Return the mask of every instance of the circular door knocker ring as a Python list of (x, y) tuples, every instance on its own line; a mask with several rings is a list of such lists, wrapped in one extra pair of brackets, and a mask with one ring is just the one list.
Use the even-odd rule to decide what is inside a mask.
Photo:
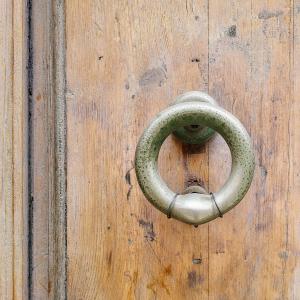
[[(138, 182), (144, 194), (151, 204), (168, 216), (189, 224), (197, 225), (205, 223), (222, 216), (242, 200), (249, 188), (253, 178), (255, 163), (254, 153), (249, 135), (239, 120), (230, 113), (217, 105), (216, 101), (205, 93), (195, 91), (186, 93), (178, 97), (174, 103), (166, 109), (159, 113), (145, 130), (138, 143), (135, 156), (135, 168)], [(224, 139), (229, 147), (232, 159), (232, 168), (228, 179), (219, 191), (212, 193), (207, 193), (203, 188), (194, 186), (188, 188), (183, 194), (178, 194), (171, 190), (159, 175), (157, 167), (157, 161), (160, 149), (165, 139), (172, 133), (185, 143), (196, 144), (203, 144), (213, 136), (217, 131)]]

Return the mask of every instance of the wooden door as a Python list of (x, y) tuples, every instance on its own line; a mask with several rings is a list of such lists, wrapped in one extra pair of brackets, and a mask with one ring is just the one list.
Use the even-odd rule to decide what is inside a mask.
[[(214, 0), (184, 1), (137, 1), (60, 0), (23, 2), (15, 0), (13, 5), (3, 0), (1, 37), (5, 70), (1, 84), (1, 184), (0, 299), (221, 299), (300, 299), (300, 126), (300, 0), (258, 1), (220, 1)], [(136, 145), (140, 135), (155, 115), (172, 103), (177, 95), (193, 89), (209, 93), (220, 105), (240, 119), (250, 134), (255, 151), (256, 163), (255, 175), (250, 189), (241, 203), (223, 217), (196, 228), (168, 218), (148, 203), (138, 185), (133, 164)], [(227, 145), (219, 135), (202, 147), (185, 145), (170, 135), (162, 147), (159, 159), (159, 170), (170, 187), (179, 194), (189, 185), (199, 185), (216, 192), (225, 181), (230, 171), (231, 159)], [(23, 31), (17, 30), (18, 20), (25, 26)]]

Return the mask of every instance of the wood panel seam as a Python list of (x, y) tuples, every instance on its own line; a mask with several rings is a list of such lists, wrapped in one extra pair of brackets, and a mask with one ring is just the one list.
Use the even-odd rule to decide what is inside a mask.
[(27, 30), (27, 55), (26, 60), (27, 74), (27, 81), (28, 121), (28, 131), (27, 135), (28, 143), (28, 154), (27, 158), (28, 170), (28, 203), (27, 207), (28, 213), (28, 218), (27, 222), (28, 230), (28, 243), (27, 248), (28, 254), (28, 264), (27, 268), (28, 280), (27, 284), (28, 286), (28, 299), (31, 300), (32, 281), (33, 259), (32, 247), (33, 243), (33, 236), (32, 232), (33, 226), (33, 207), (32, 184), (32, 152), (33, 148), (32, 141), (33, 128), (32, 119), (32, 107), (33, 103), (32, 99), (33, 85), (33, 67), (32, 34), (32, 0), (27, 0), (26, 6)]
[[(28, 210), (28, 224), (29, 228), (28, 255), (29, 264), (28, 271), (29, 280), (28, 285), (28, 298), (67, 299), (67, 295), (66, 208), (66, 142), (65, 75), (65, 13), (64, 0), (52, 0), (46, 5), (31, 0), (27, 0), (27, 25), (28, 29), (27, 38), (27, 71), (28, 81), (27, 85), (28, 99), (28, 125), (29, 129), (28, 136), (28, 145), (30, 152), (28, 156), (29, 177), (28, 190), (29, 199)], [(47, 241), (44, 247), (42, 244), (44, 239), (46, 234)], [(45, 180), (39, 180), (38, 176), (46, 176)], [(47, 260), (41, 257), (47, 254)], [(46, 135), (41, 140), (41, 134)], [(41, 147), (36, 143), (42, 143)]]
[(64, 0), (54, 0), (54, 50), (54, 89), (53, 93), (55, 104), (55, 163), (56, 167), (55, 186), (55, 220), (54, 227), (55, 249), (55, 253), (56, 285), (54, 296), (55, 299), (67, 299), (67, 246), (66, 229), (67, 223), (66, 204), (66, 189), (67, 185), (66, 178), (66, 111), (65, 94), (66, 86), (65, 63), (65, 7)]

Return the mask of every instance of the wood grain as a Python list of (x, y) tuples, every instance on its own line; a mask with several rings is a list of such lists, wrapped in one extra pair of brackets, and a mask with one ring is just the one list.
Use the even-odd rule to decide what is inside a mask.
[(288, 199), (289, 216), (288, 233), (289, 237), (288, 244), (290, 251), (290, 259), (287, 261), (286, 274), (290, 271), (291, 273), (288, 292), (291, 298), (296, 299), (300, 297), (300, 231), (300, 203), (299, 201), (300, 187), (300, 109), (299, 92), (300, 94), (300, 62), (299, 58), (300, 54), (300, 0), (294, 1), (291, 13), (291, 23), (290, 27), (293, 34), (292, 45), (290, 55), (292, 68), (290, 74), (290, 79), (292, 84), (291, 91), (291, 99), (289, 104), (290, 108), (289, 131), (289, 184)]
[[(298, 89), (297, 84), (293, 85), (293, 62), (297, 60), (293, 52), (294, 30), (299, 31), (299, 25), (294, 27), (293, 18), (293, 4), (289, 1), (210, 1), (209, 11), (210, 71), (210, 93), (220, 104), (238, 117), (245, 125), (253, 139), (256, 155), (257, 164), (254, 182), (246, 197), (239, 206), (219, 220), (210, 224), (210, 258), (209, 263), (210, 285), (210, 299), (299, 299), (299, 220), (299, 178), (296, 169), (299, 164), (299, 134), (299, 101), (295, 101), (293, 88)], [(218, 189), (228, 172), (228, 153), (222, 152), (223, 142), (218, 138), (210, 147), (210, 161), (215, 163), (209, 170), (209, 183), (212, 190)]]
[(23, 1), (0, 1), (0, 63), (1, 67), (0, 78), (0, 159), (1, 176), (0, 181), (0, 193), (1, 197), (0, 206), (0, 299), (25, 299), (27, 295), (27, 204), (28, 187), (27, 176), (27, 115), (26, 62), (27, 49), (26, 36), (26, 9)]
[(30, 215), (30, 256), (31, 264), (29, 273), (30, 283), (30, 298), (35, 299), (65, 299), (66, 266), (65, 251), (66, 238), (65, 233), (65, 178), (64, 174), (65, 166), (64, 158), (65, 154), (64, 143), (65, 125), (64, 100), (65, 95), (64, 78), (64, 61), (65, 49), (63, 31), (64, 33), (64, 12), (63, 1), (54, 0), (52, 1), (34, 1), (30, 12), (31, 26), (32, 83), (32, 93), (31, 108), (32, 112), (31, 131), (31, 171), (32, 175), (31, 190), (32, 199)]
[[(68, 299), (185, 299), (207, 299), (208, 292), (208, 225), (196, 228), (168, 219), (152, 207), (145, 199), (138, 186), (132, 167), (137, 141), (147, 123), (161, 110), (170, 104), (179, 93), (190, 90), (206, 90), (208, 85), (208, 9), (206, 1), (177, 1), (134, 1), (66, 1), (67, 84), (68, 204)], [(173, 138), (168, 138), (160, 157), (160, 169), (163, 176), (174, 190), (183, 191), (185, 184), (200, 184), (208, 186), (208, 160), (206, 148), (194, 149), (184, 146)]]
[(31, 31), (32, 55), (32, 98), (31, 102), (32, 110), (31, 161), (32, 173), (31, 194), (32, 192), (31, 219), (31, 257), (32, 263), (30, 272), (31, 282), (31, 287), (30, 294), (33, 299), (47, 299), (52, 295), (53, 285), (53, 279), (51, 267), (51, 246), (53, 238), (49, 226), (51, 223), (51, 209), (50, 202), (53, 198), (54, 190), (54, 148), (53, 144), (54, 136), (53, 132), (54, 122), (54, 113), (51, 86), (52, 78), (51, 71), (52, 73), (51, 30), (52, 17), (51, 2), (50, 0), (47, 5), (44, 1), (35, 1), (32, 3), (31, 16)]
[(30, 13), (31, 22), (32, 66), (32, 89), (31, 108), (32, 112), (31, 139), (31, 170), (32, 174), (31, 191), (32, 196), (31, 213), (31, 252), (30, 250), (32, 264), (30, 267), (30, 294), (33, 299), (51, 299), (53, 296), (53, 283), (54, 279), (53, 268), (53, 231), (51, 227), (54, 215), (51, 204), (54, 198), (54, 183), (55, 179), (54, 172), (55, 165), (54, 148), (54, 107), (52, 94), (53, 66), (52, 38), (53, 34), (52, 23), (53, 23), (52, 2), (34, 1)]

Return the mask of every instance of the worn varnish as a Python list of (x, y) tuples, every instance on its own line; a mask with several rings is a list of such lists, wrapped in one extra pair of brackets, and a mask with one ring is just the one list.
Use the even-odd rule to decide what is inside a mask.
[(0, 183), (0, 299), (25, 299), (27, 295), (27, 227), (27, 197), (28, 193), (27, 168), (27, 118), (28, 112), (27, 108), (26, 67), (26, 17), (24, 1), (10, 1), (2, 0), (0, 4), (0, 76), (0, 166), (1, 173)]
[[(0, 233), (0, 299), (110, 299), (300, 299), (300, 201), (300, 100), (300, 0), (228, 1), (103, 1), (53, 0), (48, 2), (32, 1), (5, 1), (0, 2), (1, 14), (0, 40), (1, 56), (0, 141), (1, 192)], [(167, 218), (149, 204), (138, 187), (133, 166), (135, 146), (142, 132), (156, 114), (167, 106), (181, 93), (190, 90), (206, 91), (241, 120), (251, 135), (255, 150), (257, 167), (253, 184), (244, 200), (222, 218), (196, 228)], [(173, 190), (180, 192), (188, 185), (200, 185), (215, 192), (225, 181), (230, 169), (230, 154), (223, 140), (217, 136), (204, 147), (183, 145), (173, 137), (169, 137), (163, 146), (159, 160), (159, 168), (164, 178)]]
[[(67, 95), (68, 193), (68, 296), (72, 299), (147, 299), (155, 298), (190, 299), (208, 298), (208, 225), (196, 228), (168, 219), (147, 203), (138, 187), (133, 166), (136, 143), (144, 128), (154, 115), (167, 106), (182, 92), (195, 89), (206, 90), (208, 85), (208, 8), (206, 0), (197, 3), (173, 2), (163, 3), (159, 1), (128, 3), (124, 1), (66, 1), (66, 36), (67, 48), (66, 57)], [(174, 190), (183, 191), (185, 184), (207, 184), (208, 168), (207, 148), (191, 149), (170, 136), (161, 154), (160, 169), (164, 177)]]
[[(299, 103), (294, 92), (293, 72), (300, 71), (293, 67), (297, 60), (294, 47), (298, 43), (294, 39), (294, 30), (298, 30), (293, 19), (299, 17), (289, 1), (262, 1), (221, 3), (217, 1), (210, 1), (209, 37), (210, 45), (209, 90), (219, 103), (238, 117), (248, 128), (255, 148), (257, 165), (255, 179), (247, 196), (236, 209), (225, 215), (223, 219), (210, 224), (209, 272), (210, 276), (210, 297), (218, 299), (299, 299), (299, 203), (295, 194), (299, 189), (299, 177), (295, 168), (299, 163), (299, 149), (296, 142), (299, 137)], [(227, 173), (228, 162), (224, 163), (228, 156), (219, 152), (223, 145), (219, 138), (210, 145), (210, 160), (214, 165), (210, 167), (209, 183), (212, 190), (217, 190)]]
[[(288, 242), (288, 247), (290, 256), (287, 257), (287, 265), (285, 272), (290, 278), (288, 294), (292, 296), (296, 299), (300, 294), (300, 261), (299, 257), (300, 241), (300, 224), (299, 220), (300, 210), (300, 204), (298, 200), (298, 196), (300, 192), (300, 125), (300, 120), (299, 116), (300, 108), (300, 102), (298, 96), (300, 92), (300, 61), (298, 58), (300, 55), (300, 1), (296, 0), (293, 7), (291, 7), (291, 20), (290, 27), (293, 33), (292, 38), (290, 56), (291, 61), (290, 64), (291, 68), (289, 76), (291, 82), (290, 99), (290, 109), (288, 133), (289, 137), (288, 143), (289, 147), (288, 152), (288, 171), (289, 182), (287, 195), (289, 214), (287, 219), (288, 223), (286, 227), (286, 235)], [(291, 272), (292, 275), (287, 274)]]
[(30, 214), (31, 216), (30, 230), (31, 238), (30, 252), (32, 263), (29, 270), (30, 274), (30, 283), (31, 287), (30, 294), (32, 298), (41, 299), (46, 299), (53, 294), (53, 270), (51, 267), (51, 262), (53, 250), (52, 243), (53, 237), (51, 227), (51, 204), (54, 193), (54, 148), (53, 144), (54, 138), (54, 110), (53, 106), (51, 82), (52, 82), (51, 69), (52, 63), (51, 38), (52, 34), (51, 27), (52, 17), (51, 1), (46, 5), (40, 1), (34, 1), (31, 10), (31, 41), (33, 50), (31, 54), (33, 79), (31, 105), (32, 114), (31, 157), (32, 178), (31, 187), (32, 201)]
[[(72, 299), (298, 299), (300, 274), (299, 267), (299, 223), (300, 205), (296, 198), (299, 193), (299, 103), (296, 96), (300, 86), (299, 53), (299, 20), (300, 4), (287, 1), (210, 1), (148, 2), (74, 1), (67, 0), (66, 5), (67, 151), (67, 194), (68, 296)], [(253, 139), (257, 165), (255, 179), (249, 192), (241, 204), (223, 218), (196, 228), (170, 220), (149, 205), (138, 188), (132, 165), (136, 143), (142, 131), (156, 113), (163, 109), (180, 93), (194, 89), (207, 91), (225, 108), (237, 116), (245, 125)], [(185, 146), (171, 136), (164, 145), (160, 158), (160, 170), (171, 188), (180, 192), (187, 185), (198, 184), (214, 192), (225, 182), (230, 169), (230, 155), (224, 142), (218, 136), (205, 147)]]
[(64, 87), (64, 70), (65, 40), (63, 35), (64, 29), (64, 2), (59, 0), (51, 1), (33, 1), (28, 12), (28, 16), (31, 25), (29, 29), (30, 35), (29, 40), (31, 45), (28, 58), (31, 62), (32, 78), (30, 105), (31, 110), (30, 137), (30, 171), (31, 175), (30, 190), (31, 198), (29, 222), (29, 234), (30, 238), (29, 249), (29, 258), (31, 262), (28, 272), (30, 289), (29, 296), (34, 299), (65, 299), (66, 271), (65, 246), (66, 242), (65, 233), (65, 196), (64, 161), (65, 152), (64, 147), (65, 141), (64, 134), (65, 130), (64, 126), (65, 122), (64, 109), (65, 98)]

